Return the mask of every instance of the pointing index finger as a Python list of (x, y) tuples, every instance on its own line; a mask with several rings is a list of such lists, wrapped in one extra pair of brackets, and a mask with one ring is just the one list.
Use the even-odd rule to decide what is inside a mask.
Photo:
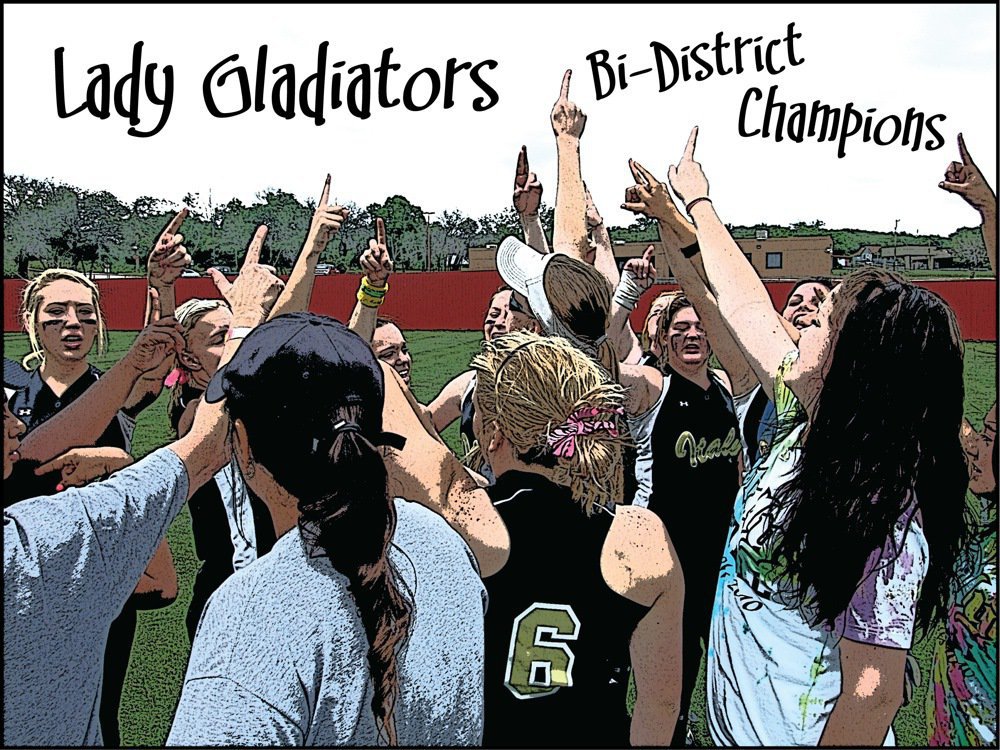
[(518, 158), (515, 177), (515, 182), (518, 187), (522, 187), (526, 184), (528, 175), (528, 161), (526, 147), (522, 145)]
[(174, 216), (167, 225), (161, 234), (162, 235), (168, 234), (171, 235), (176, 234), (184, 220), (188, 215), (188, 209), (185, 207)]
[(376, 241), (379, 246), (386, 246), (386, 236), (385, 227), (383, 219), (379, 217), (380, 218), (376, 218)]
[(569, 69), (565, 71), (562, 81), (560, 96), (561, 99), (569, 99), (569, 94), (570, 82), (573, 70)]
[(685, 148), (684, 159), (691, 161), (694, 161), (695, 150), (698, 133), (698, 127), (696, 124), (692, 130)]
[(326, 178), (319, 202), (319, 206), (322, 207), (328, 205), (329, 196), (331, 183), (331, 175), (327, 174)]
[(652, 261), (654, 252), (654, 245), (650, 244), (646, 249), (642, 257), (643, 261), (648, 261), (646, 262)]
[(251, 265), (259, 263), (262, 248), (268, 232), (268, 227), (265, 225), (260, 225), (257, 229), (249, 245), (244, 263), (242, 267), (244, 270)]
[(961, 158), (964, 165), (968, 166), (974, 164), (965, 144), (963, 134), (959, 132), (958, 137), (958, 145)]

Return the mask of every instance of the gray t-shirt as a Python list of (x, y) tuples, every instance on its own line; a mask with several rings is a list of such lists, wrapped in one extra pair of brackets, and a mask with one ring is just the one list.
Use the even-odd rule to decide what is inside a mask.
[(4, 741), (6, 746), (77, 746), (102, 744), (98, 715), (104, 656), (109, 627), (131, 594), (188, 493), (188, 477), (184, 463), (168, 448), (161, 449), (103, 481), (50, 496), (21, 501), (4, 510)]
[[(297, 527), (280, 538), (269, 554), (228, 578), (209, 600), (195, 638), (181, 697), (167, 745), (378, 745), (379, 739), (371, 704), (373, 689), (367, 660), (368, 642), (346, 580), (320, 552), (310, 553)], [(409, 639), (398, 655), (399, 693), (394, 713), (399, 745), (481, 745), (483, 722), (483, 628), (486, 594), (470, 549), (439, 515), (417, 504), (396, 499), (397, 526), (389, 554), (414, 609)]]

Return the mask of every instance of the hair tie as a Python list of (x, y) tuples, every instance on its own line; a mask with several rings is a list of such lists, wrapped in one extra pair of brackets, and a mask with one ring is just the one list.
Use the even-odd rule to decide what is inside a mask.
[(576, 440), (578, 436), (590, 434), (600, 431), (607, 431), (611, 437), (619, 437), (616, 420), (603, 418), (608, 415), (620, 415), (625, 412), (621, 407), (610, 409), (598, 407), (581, 407), (569, 416), (565, 422), (552, 430), (547, 437), (547, 443), (555, 456), (565, 458), (572, 458), (576, 451)]
[(164, 379), (164, 387), (173, 389), (177, 385), (185, 385), (189, 380), (189, 374), (186, 369), (174, 367)]

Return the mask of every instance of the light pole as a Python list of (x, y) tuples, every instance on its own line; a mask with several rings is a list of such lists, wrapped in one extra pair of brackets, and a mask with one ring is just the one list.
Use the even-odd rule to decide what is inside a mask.
[(897, 233), (898, 225), (901, 219), (895, 219), (893, 234), (893, 246), (894, 250), (893, 257), (893, 266), (894, 270), (898, 269), (899, 261), (897, 253), (898, 249), (898, 237)]
[(429, 211), (422, 211), (425, 218), (426, 224), (426, 270), (431, 272), (431, 256), (430, 233), (430, 217), (436, 214), (435, 212)]

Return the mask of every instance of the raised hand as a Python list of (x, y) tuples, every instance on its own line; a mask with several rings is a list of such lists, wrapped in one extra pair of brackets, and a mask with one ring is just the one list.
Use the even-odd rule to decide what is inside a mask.
[(227, 300), (233, 312), (234, 325), (247, 325), (254, 326), (267, 319), (267, 315), (277, 300), (285, 283), (277, 277), (275, 269), (271, 266), (260, 264), (260, 256), (268, 231), (267, 225), (261, 225), (256, 231), (248, 247), (246, 258), (236, 279), (231, 283), (216, 269), (210, 269), (209, 273), (221, 295)]
[(529, 171), (528, 160), (526, 146), (522, 146), (518, 158), (516, 170), (513, 197), (513, 204), (517, 212), (521, 215), (534, 215), (538, 213), (543, 192), (543, 188), (535, 173)]
[(184, 208), (172, 218), (158, 238), (151, 251), (147, 261), (147, 276), (149, 285), (155, 288), (161, 288), (173, 284), (183, 271), (191, 262), (191, 258), (186, 249), (182, 244), (184, 238), (178, 231), (183, 221), (188, 215), (188, 209)]
[(648, 290), (653, 284), (656, 278), (657, 272), (653, 263), (654, 245), (650, 244), (646, 249), (641, 258), (633, 258), (627, 261), (624, 267), (624, 271), (630, 272), (634, 277), (637, 283), (643, 291)]
[(569, 99), (569, 93), (572, 70), (567, 70), (564, 74), (560, 94), (551, 112), (550, 118), (553, 130), (557, 137), (563, 135), (579, 138), (583, 133), (587, 117), (579, 107)]
[(369, 247), (361, 254), (360, 263), (370, 284), (374, 286), (380, 287), (386, 284), (393, 269), (393, 263), (387, 247), (386, 235), (384, 223), (382, 218), (376, 218), (376, 238), (369, 240)]
[(684, 153), (678, 165), (668, 167), (668, 180), (670, 185), (682, 200), (687, 204), (698, 198), (707, 197), (709, 193), (709, 185), (701, 166), (694, 158), (699, 126), (695, 126), (692, 130), (685, 148)]
[(336, 205), (332, 206), (328, 204), (331, 182), (331, 177), (328, 173), (319, 202), (313, 215), (308, 237), (312, 239), (313, 248), (324, 248), (335, 233), (339, 231), (348, 214), (348, 209)]
[(158, 292), (153, 287), (149, 291), (150, 318), (151, 322), (140, 332), (123, 359), (138, 372), (142, 373), (154, 370), (163, 365), (165, 360), (184, 350), (185, 344), (180, 327), (173, 317), (161, 318), (161, 312)]
[(995, 212), (996, 208), (996, 196), (973, 161), (968, 151), (961, 132), (958, 136), (958, 145), (961, 162), (952, 161), (945, 174), (945, 180), (938, 185), (941, 189), (960, 195), (972, 206), (982, 213), (991, 210)]
[(86, 447), (84, 448), (74, 448), (35, 469), (35, 475), (42, 476), (51, 472), (60, 471), (61, 478), (55, 490), (60, 491), (70, 486), (81, 486), (93, 480), (107, 476), (133, 463), (134, 459), (126, 452), (118, 448), (108, 447)]

